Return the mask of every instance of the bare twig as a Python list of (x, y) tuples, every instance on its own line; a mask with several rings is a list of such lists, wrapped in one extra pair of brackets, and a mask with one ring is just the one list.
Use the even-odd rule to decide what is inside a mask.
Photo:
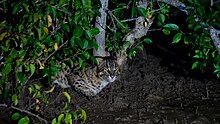
[(123, 9), (129, 9), (129, 4), (130, 6), (131, 2), (130, 0), (129, 3), (125, 6), (120, 8), (116, 8), (116, 9), (110, 11), (112, 12)]
[(220, 2), (220, 0), (218, 0), (212, 3), (215, 4), (219, 2)]
[(127, 22), (131, 21), (135, 21), (139, 18), (130, 18), (132, 19), (121, 20), (121, 22)]
[(39, 116), (33, 113), (32, 113), (29, 111), (23, 109), (17, 108), (19, 107), (9, 106), (5, 104), (0, 104), (0, 107), (4, 107), (13, 109), (27, 114), (35, 117), (38, 118), (38, 119), (46, 124), (47, 124), (47, 121), (43, 118), (42, 118)]
[(157, 2), (160, 8), (152, 11), (154, 13), (162, 10), (169, 5), (168, 4), (167, 2), (162, 8), (159, 4), (157, 0)]
[[(43, 62), (44, 63), (54, 54), (58, 51), (56, 50), (52, 52)], [(64, 46), (66, 43), (67, 45), (68, 40), (64, 42), (58, 49), (58, 50)]]
[(72, 13), (64, 11), (64, 10), (58, 8), (58, 7), (50, 5), (53, 9), (54, 8), (59, 11), (69, 15), (72, 15)]
[[(113, 19), (114, 17), (115, 21), (117, 19), (114, 15), (110, 10), (107, 10), (107, 11), (110, 16), (113, 23), (113, 29), (116, 29), (116, 25)], [(116, 32), (115, 30), (114, 32)]]
[(2, 0), (1, 2), (0, 0), (0, 4), (7, 1), (8, 0)]
[(186, 5), (178, 0), (156, 0), (159, 2), (167, 3), (168, 4), (175, 7), (184, 12), (188, 15), (188, 11), (185, 9)]
[(157, 29), (150, 29), (147, 31), (161, 31), (163, 29), (161, 28)]

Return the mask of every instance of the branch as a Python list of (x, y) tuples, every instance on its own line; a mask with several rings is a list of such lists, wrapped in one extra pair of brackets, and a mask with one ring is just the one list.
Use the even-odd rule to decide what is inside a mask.
[[(58, 51), (56, 50), (52, 52), (43, 62), (44, 63), (54, 54)], [(68, 40), (64, 42), (58, 49), (58, 50), (64, 46), (66, 43), (67, 45)]]
[[(123, 39), (123, 41), (129, 41), (129, 46), (124, 47), (120, 56), (118, 56), (118, 66), (119, 64), (120, 68), (124, 68), (122, 66), (125, 64), (126, 60), (127, 60), (125, 55), (126, 53), (127, 48), (133, 46), (135, 42), (135, 39), (140, 38), (146, 35), (149, 29), (153, 22), (154, 18), (150, 19), (149, 20), (147, 26), (144, 26), (144, 25), (140, 23), (145, 21), (145, 17), (138, 17), (135, 22), (135, 25), (133, 29), (126, 35), (125, 36)], [(146, 8), (147, 8), (148, 2), (146, 1), (147, 2), (143, 2), (139, 1), (137, 6), (139, 7)]]
[(51, 7), (59, 11), (69, 15), (73, 15), (72, 14), (71, 12), (68, 12), (59, 8), (56, 6), (51, 5), (49, 4)]
[(178, 0), (156, 0), (159, 2), (167, 3), (168, 4), (175, 7), (184, 12), (188, 15), (188, 11), (184, 8), (186, 8), (186, 5)]
[(1, 1), (0, 2), (1, 3), (6, 2), (8, 0), (3, 0)]
[(9, 106), (5, 104), (0, 104), (0, 107), (4, 107), (13, 109), (27, 114), (35, 117), (38, 118), (38, 119), (46, 124), (47, 124), (47, 121), (43, 118), (41, 118), (41, 117), (26, 110), (21, 109), (17, 107), (11, 106)]
[[(210, 33), (211, 38), (217, 50), (219, 55), (220, 55), (220, 35), (219, 37), (220, 33), (220, 30), (215, 29), (215, 28), (210, 25), (209, 24), (208, 29)], [(178, 0), (158, 0), (158, 2), (163, 2), (173, 6), (186, 13), (187, 14), (189, 14), (189, 12), (185, 9), (186, 5)], [(198, 16), (196, 14), (195, 17), (195, 21), (199, 23), (204, 23), (202, 22), (198, 22), (200, 21)], [(211, 6), (216, 3), (219, 2), (220, 2), (220, 0), (213, 2), (213, 0), (211, 0)]]
[(98, 45), (98, 49), (96, 50), (95, 48), (93, 51), (93, 55), (96, 57), (104, 57), (106, 56), (105, 47), (105, 36), (106, 20), (107, 14), (106, 12), (108, 4), (108, 0), (102, 0), (100, 1), (102, 6), (99, 10), (101, 14), (101, 16), (96, 18), (96, 22), (98, 23), (95, 24), (95, 28), (96, 26), (99, 30), (101, 32), (97, 35), (95, 37), (96, 40)]
[(215, 46), (217, 50), (219, 55), (220, 55), (220, 30), (218, 30), (211, 26), (209, 26), (210, 35), (212, 40), (213, 41)]

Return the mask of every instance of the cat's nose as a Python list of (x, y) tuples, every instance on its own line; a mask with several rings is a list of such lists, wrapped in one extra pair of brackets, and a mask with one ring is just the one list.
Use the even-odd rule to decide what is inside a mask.
[(111, 79), (112, 78), (116, 77), (114, 75), (110, 75)]
[(114, 82), (116, 78), (115, 76), (111, 76), (110, 74), (108, 81), (110, 82)]

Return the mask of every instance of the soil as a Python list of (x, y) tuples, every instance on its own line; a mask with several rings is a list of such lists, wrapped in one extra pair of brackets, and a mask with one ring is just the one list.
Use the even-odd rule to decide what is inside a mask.
[[(69, 106), (70, 109), (83, 108), (87, 114), (87, 119), (86, 124), (220, 124), (220, 85), (218, 81), (202, 74), (191, 71), (186, 61), (180, 59), (176, 59), (176, 55), (172, 56), (172, 54), (166, 53), (166, 59), (157, 54), (166, 52), (163, 51), (155, 54), (155, 51), (149, 50), (145, 52), (139, 52), (135, 58), (131, 60), (129, 60), (119, 79), (113, 83), (108, 85), (98, 96), (92, 97), (87, 97), (72, 90), (66, 91), (70, 93), (72, 102)], [(40, 105), (40, 109), (35, 113), (38, 115), (49, 120), (62, 112), (65, 104), (66, 98), (62, 96), (63, 89), (56, 88), (55, 91), (48, 96), (49, 106)], [(25, 96), (26, 99), (23, 108), (25, 109), (29, 108), (35, 101), (31, 100), (31, 96), (26, 91)], [(4, 118), (4, 123), (8, 122), (10, 123), (6, 116), (10, 114), (10, 111), (4, 108), (0, 107), (0, 118)]]

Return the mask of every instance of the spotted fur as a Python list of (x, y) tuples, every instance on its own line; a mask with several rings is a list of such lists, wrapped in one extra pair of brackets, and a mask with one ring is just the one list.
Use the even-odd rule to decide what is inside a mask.
[(72, 87), (77, 91), (82, 93), (86, 95), (87, 96), (94, 96), (98, 94), (104, 88), (109, 84), (115, 81), (118, 75), (119, 75), (119, 71), (118, 66), (116, 60), (106, 59), (108, 60), (103, 61), (103, 62), (98, 68), (97, 66), (93, 67), (88, 67), (83, 73), (81, 70), (77, 70), (71, 71), (74, 70), (68, 67), (64, 69), (60, 70), (62, 71), (55, 75), (57, 76), (52, 77), (52, 80), (53, 84), (57, 84), (63, 88), (67, 88)]

